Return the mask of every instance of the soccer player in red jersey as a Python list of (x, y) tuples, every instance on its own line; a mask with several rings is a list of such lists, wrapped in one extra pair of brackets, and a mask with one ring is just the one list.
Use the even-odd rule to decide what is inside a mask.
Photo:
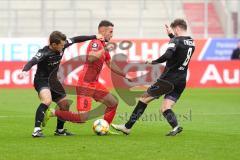
[(76, 122), (74, 123), (79, 123), (83, 122), (87, 120), (87, 114), (81, 114), (81, 112), (88, 112), (91, 108), (91, 98), (99, 102), (103, 103), (106, 107), (104, 114), (104, 120), (106, 120), (110, 125), (115, 115), (118, 104), (117, 100), (108, 90), (105, 86), (98, 81), (99, 75), (103, 67), (104, 61), (108, 67), (115, 73), (125, 78), (130, 81), (130, 79), (126, 78), (126, 74), (112, 61), (108, 50), (105, 43), (110, 41), (113, 35), (113, 31), (114, 25), (110, 21), (104, 20), (99, 23), (98, 29), (98, 33), (104, 37), (104, 41), (98, 40), (92, 40), (89, 44), (87, 50), (86, 62), (85, 63), (83, 69), (79, 74), (78, 84), (76, 88), (77, 96), (77, 108), (79, 113), (70, 112), (68, 111), (52, 110), (49, 116), (56, 116), (61, 119), (67, 121)]
[(116, 98), (110, 93), (105, 86), (98, 81), (99, 75), (103, 67), (104, 61), (108, 67), (115, 73), (121, 76), (126, 77), (126, 76), (122, 71), (116, 64), (112, 62), (109, 52), (106, 47), (106, 42), (109, 42), (113, 35), (113, 31), (114, 25), (110, 21), (104, 20), (99, 23), (98, 30), (99, 34), (103, 35), (105, 41), (97, 40), (92, 40), (89, 44), (87, 50), (86, 62), (85, 62), (83, 70), (79, 74), (78, 86), (76, 90), (77, 92), (77, 107), (78, 111), (82, 112), (91, 110), (91, 98), (106, 105), (106, 111), (105, 109), (104, 119), (110, 124), (112, 121), (116, 112), (117, 107), (118, 103)]

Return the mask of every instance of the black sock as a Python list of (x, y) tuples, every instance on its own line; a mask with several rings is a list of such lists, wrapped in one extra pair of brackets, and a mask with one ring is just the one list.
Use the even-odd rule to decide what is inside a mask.
[(57, 129), (56, 127), (57, 131), (59, 129), (63, 129), (64, 127), (64, 125), (65, 121), (63, 121), (58, 118), (57, 119)]
[(42, 103), (41, 103), (37, 109), (35, 117), (35, 127), (40, 127), (42, 122), (43, 121), (45, 112), (48, 108), (48, 106)]
[(174, 127), (178, 126), (177, 118), (176, 117), (174, 113), (171, 109), (167, 109), (167, 110), (163, 112), (163, 116), (167, 119), (168, 123), (173, 127), (171, 128), (176, 128)]
[(125, 125), (125, 127), (129, 129), (132, 128), (132, 127), (134, 124), (141, 116), (144, 112), (147, 106), (148, 105), (144, 103), (140, 101), (139, 101), (131, 115), (129, 120)]

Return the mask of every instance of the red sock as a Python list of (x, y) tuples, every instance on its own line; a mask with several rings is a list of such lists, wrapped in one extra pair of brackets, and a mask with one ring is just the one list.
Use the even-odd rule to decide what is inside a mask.
[(55, 113), (56, 116), (62, 120), (67, 121), (69, 121), (75, 123), (80, 123), (82, 122), (79, 114), (77, 113), (72, 112), (68, 111), (66, 111), (56, 110)]
[(110, 124), (111, 124), (116, 113), (117, 105), (109, 107), (106, 108), (104, 116), (104, 120), (105, 120)]

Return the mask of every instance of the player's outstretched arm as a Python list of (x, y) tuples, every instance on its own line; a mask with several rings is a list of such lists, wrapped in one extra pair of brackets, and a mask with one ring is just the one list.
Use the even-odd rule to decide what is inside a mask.
[(37, 64), (43, 60), (44, 60), (45, 56), (46, 57), (44, 53), (43, 53), (39, 50), (35, 56), (24, 66), (23, 71), (29, 71), (32, 67), (33, 66)]
[(44, 54), (40, 52), (39, 52), (28, 62), (27, 63), (24, 67), (23, 66), (22, 73), (20, 75), (21, 78), (23, 78), (27, 76), (27, 73), (32, 67), (33, 66), (37, 64), (45, 58)]
[(126, 75), (118, 65), (115, 65), (117, 64), (112, 61), (107, 61), (106, 63), (107, 65), (112, 71), (120, 76), (124, 77), (125, 78), (129, 81), (131, 82), (132, 80), (126, 77)]
[(164, 53), (166, 54), (164, 54), (160, 57), (157, 59), (152, 61), (150, 64), (156, 64), (165, 62), (170, 59), (171, 59), (172, 55), (173, 55), (173, 51), (169, 49)]
[(90, 40), (95, 39), (96, 39), (96, 35), (92, 35), (90, 36), (78, 36), (70, 38), (70, 39), (72, 42), (73, 43), (79, 43)]
[(67, 43), (65, 44), (65, 48), (66, 48), (75, 43), (79, 43), (84, 42), (89, 40), (98, 39), (102, 41), (104, 40), (104, 37), (100, 34), (96, 34), (98, 35), (84, 36), (78, 36), (67, 39)]
[(125, 77), (125, 72), (124, 74), (121, 68), (120, 70), (120, 66), (119, 68), (113, 61), (109, 61), (105, 63), (107, 64), (107, 66), (115, 73), (123, 77)]
[(172, 39), (171, 39), (168, 45), (168, 47), (166, 51), (162, 56), (157, 59), (152, 61), (151, 64), (156, 64), (165, 62), (170, 59), (171, 59), (176, 49), (177, 43), (178, 43), (174, 38)]
[(28, 73), (27, 73), (32, 67), (33, 66), (39, 62), (37, 60), (34, 56), (23, 68), (21, 73), (20, 74), (20, 78), (24, 78), (28, 76)]
[(26, 71), (25, 72), (29, 71), (32, 67), (33, 66), (38, 63), (38, 60), (34, 57), (24, 66), (22, 71)]

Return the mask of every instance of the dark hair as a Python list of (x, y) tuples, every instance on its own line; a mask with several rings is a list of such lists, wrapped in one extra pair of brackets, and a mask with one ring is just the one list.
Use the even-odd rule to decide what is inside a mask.
[(173, 28), (177, 27), (177, 26), (184, 30), (187, 30), (187, 24), (185, 20), (181, 19), (176, 19), (171, 23), (170, 27)]
[(49, 43), (51, 44), (54, 43), (58, 44), (62, 41), (60, 40), (65, 41), (66, 39), (66, 35), (62, 33), (59, 31), (53, 31), (50, 35), (49, 39)]
[(114, 24), (111, 22), (107, 20), (103, 20), (99, 23), (98, 28), (99, 29), (101, 27), (107, 27), (111, 26), (114, 27)]

